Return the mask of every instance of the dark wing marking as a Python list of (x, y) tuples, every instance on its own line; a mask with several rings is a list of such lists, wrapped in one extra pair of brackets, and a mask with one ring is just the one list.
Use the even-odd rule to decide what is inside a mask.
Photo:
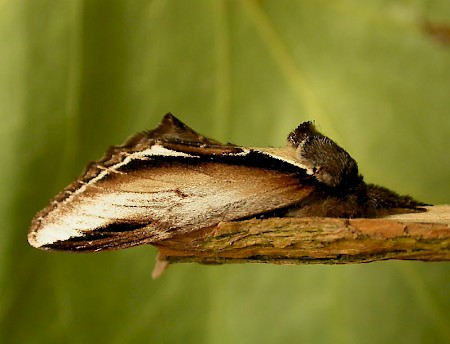
[(221, 143), (213, 139), (207, 138), (193, 130), (170, 113), (167, 113), (163, 118), (159, 126), (155, 129), (136, 134), (126, 141), (124, 145), (120, 146), (120, 148), (127, 147), (137, 147), (135, 145), (146, 144), (150, 141), (180, 142), (186, 144), (192, 143), (198, 145), (222, 145)]

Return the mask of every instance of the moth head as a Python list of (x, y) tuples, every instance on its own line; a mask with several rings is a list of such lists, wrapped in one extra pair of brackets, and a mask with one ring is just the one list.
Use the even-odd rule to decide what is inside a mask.
[(306, 170), (308, 174), (314, 176), (317, 181), (330, 187), (351, 187), (362, 180), (358, 173), (358, 169), (356, 161), (343, 149), (333, 141), (316, 130), (312, 121), (302, 123), (293, 131), (289, 134), (288, 139), (289, 144), (295, 149), (295, 157)]

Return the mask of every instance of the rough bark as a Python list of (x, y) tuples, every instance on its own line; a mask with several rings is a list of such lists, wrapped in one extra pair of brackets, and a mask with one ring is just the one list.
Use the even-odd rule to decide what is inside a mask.
[(364, 263), (392, 259), (430, 261), (450, 261), (450, 205), (427, 207), (427, 212), (395, 215), (374, 219), (308, 218), (282, 218), (256, 219), (232, 222), (226, 222), (192, 233), (177, 236), (165, 241), (158, 242), (155, 246), (159, 249), (158, 262), (154, 272), (156, 278), (170, 263), (193, 262), (209, 264), (240, 263), (250, 262), (284, 264), (333, 264)]

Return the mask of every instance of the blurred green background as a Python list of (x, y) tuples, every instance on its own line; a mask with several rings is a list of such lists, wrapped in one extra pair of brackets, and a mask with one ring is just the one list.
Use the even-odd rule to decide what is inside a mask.
[(450, 268), (449, 263), (389, 262), (347, 266), (287, 266), (253, 265), (205, 266), (186, 264), (173, 266), (157, 281), (150, 280), (156, 252), (153, 247), (139, 247), (122, 251), (88, 254), (42, 252), (28, 246), (25, 238), (33, 214), (48, 204), (49, 199), (80, 174), (88, 161), (100, 158), (110, 144), (119, 144), (137, 131), (153, 128), (168, 110), (200, 132), (226, 142), (258, 146), (283, 146), (287, 133), (304, 120), (314, 119), (319, 129), (336, 140), (354, 156), (368, 181), (379, 183), (429, 203), (450, 203), (450, 2), (446, 0), (361, 1), (357, 0), (273, 1), (62, 0), (4, 0), (0, 2), (0, 134), (1, 145), (0, 332), (0, 343), (431, 343), (450, 343)]

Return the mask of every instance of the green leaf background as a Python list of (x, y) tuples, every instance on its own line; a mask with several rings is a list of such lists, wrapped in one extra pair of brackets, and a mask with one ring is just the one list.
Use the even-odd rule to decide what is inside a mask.
[(32, 215), (48, 204), (49, 199), (80, 174), (87, 162), (99, 158), (110, 144), (119, 144), (137, 131), (153, 128), (168, 110), (205, 135), (242, 145), (283, 146), (287, 133), (304, 120), (314, 119), (320, 130), (335, 139), (354, 156), (368, 181), (379, 183), (433, 204), (448, 203), (450, 198), (450, 2), (446, 0), (360, 1), (356, 0), (274, 1), (63, 0), (0, 0), (0, 98), (1, 182), (0, 205), (0, 343), (418, 343), (450, 343), (450, 270), (449, 263), (389, 262), (347, 266), (290, 266), (252, 265), (206, 266), (186, 264), (172, 266), (159, 280), (153, 281), (150, 275), (157, 251), (151, 247), (139, 247), (121, 251), (87, 254), (41, 252), (28, 246), (25, 238)]

